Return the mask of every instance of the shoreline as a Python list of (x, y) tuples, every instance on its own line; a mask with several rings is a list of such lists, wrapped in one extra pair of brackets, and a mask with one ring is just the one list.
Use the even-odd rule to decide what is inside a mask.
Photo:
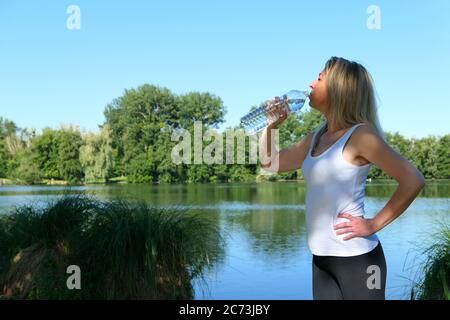
[[(52, 179), (48, 180), (43, 180), (36, 183), (31, 184), (27, 183), (23, 183), (18, 180), (9, 179), (5, 178), (0, 178), (0, 186), (67, 186), (81, 186), (100, 185), (123, 184), (134, 184), (138, 185), (143, 183), (130, 183), (126, 181), (126, 178), (122, 177), (118, 177), (112, 179), (107, 182), (102, 181), (97, 182), (77, 183), (70, 183), (64, 180), (56, 180)], [(248, 183), (281, 182), (306, 182), (302, 179), (291, 179), (261, 180), (257, 180), (255, 177), (255, 181), (245, 181)], [(367, 184), (371, 184), (383, 182), (391, 182), (396, 183), (396, 179), (367, 179), (366, 182)], [(450, 181), (450, 179), (436, 179), (425, 179), (426, 182), (446, 182)], [(160, 185), (181, 184), (185, 184), (187, 185), (196, 183), (186, 183), (144, 183), (147, 184)], [(240, 182), (209, 182), (205, 183), (200, 184), (225, 184), (242, 183)]]

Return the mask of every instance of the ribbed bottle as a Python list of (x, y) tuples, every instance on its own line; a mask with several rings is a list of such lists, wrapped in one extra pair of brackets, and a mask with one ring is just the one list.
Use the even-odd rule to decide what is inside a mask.
[(274, 108), (278, 108), (284, 110), (289, 114), (291, 113), (300, 111), (304, 107), (305, 102), (309, 95), (308, 91), (291, 90), (277, 99), (268, 104), (266, 104), (250, 112), (240, 119), (240, 124), (244, 129), (245, 133), (250, 135), (260, 131), (266, 127), (269, 122), (268, 115), (270, 111)]

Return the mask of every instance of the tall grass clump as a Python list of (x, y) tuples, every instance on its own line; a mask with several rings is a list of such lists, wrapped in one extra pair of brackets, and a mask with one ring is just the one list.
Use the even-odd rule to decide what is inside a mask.
[(9, 264), (9, 258), (10, 254), (8, 253), (9, 249), (8, 241), (6, 216), (4, 216), (0, 215), (0, 296), (1, 294), (1, 290), (4, 276), (7, 271)]
[[(107, 201), (103, 202), (83, 195), (77, 196), (65, 196), (40, 208), (32, 206), (23, 206), (15, 208), (12, 213), (0, 219), (0, 254), (5, 258), (0, 261), (0, 284), (5, 298), (52, 299), (191, 299), (193, 295), (192, 280), (196, 278), (202, 278), (203, 272), (223, 255), (224, 243), (216, 222), (200, 215), (176, 208), (156, 208), (144, 203), (132, 203), (121, 200)], [(69, 265), (78, 265), (81, 271), (81, 290), (68, 290), (66, 283), (68, 275), (66, 271)]]
[(80, 252), (86, 263), (93, 271), (90, 275), (94, 278), (88, 283), (97, 283), (92, 289), (94, 296), (103, 298), (124, 299), (136, 298), (141, 299), (149, 298), (168, 299), (190, 299), (194, 296), (191, 280), (201, 276), (204, 269), (223, 254), (223, 242), (217, 225), (206, 217), (190, 213), (186, 210), (161, 208), (153, 208), (144, 203), (134, 204), (120, 200), (104, 203), (101, 209), (101, 214), (96, 215), (89, 224)]
[(411, 290), (411, 298), (421, 300), (450, 300), (450, 226), (447, 224), (442, 224), (440, 228), (432, 237), (433, 243), (423, 250), (423, 254), (425, 255), (425, 259), (420, 268), (421, 274), (421, 278), (413, 286)]
[(74, 255), (77, 244), (82, 238), (84, 226), (89, 217), (95, 213), (98, 204), (94, 199), (79, 195), (77, 196), (65, 196), (55, 200), (48, 201), (44, 207), (25, 205), (13, 208), (11, 214), (3, 217), (2, 229), (1, 233), (3, 234), (0, 245), (1, 254), (4, 258), (2, 272), (0, 278), (4, 296), (22, 298), (43, 298), (47, 299), (60, 298), (68, 298), (81, 295), (81, 293), (67, 290), (66, 281), (66, 267), (77, 262)]

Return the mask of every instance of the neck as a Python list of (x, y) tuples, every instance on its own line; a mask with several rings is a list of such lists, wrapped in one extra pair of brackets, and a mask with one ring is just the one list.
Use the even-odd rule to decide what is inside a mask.
[(326, 132), (331, 135), (342, 129), (337, 128), (337, 127), (330, 114), (324, 114), (325, 117), (327, 121), (327, 128)]

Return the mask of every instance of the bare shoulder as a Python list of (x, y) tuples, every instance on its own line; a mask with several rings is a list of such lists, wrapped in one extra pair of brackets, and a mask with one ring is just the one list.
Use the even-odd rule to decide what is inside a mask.
[(386, 145), (384, 140), (373, 125), (366, 123), (356, 128), (353, 133), (351, 137), (352, 143), (357, 149), (364, 148), (368, 148), (376, 146), (380, 146), (380, 144)]
[(352, 136), (353, 140), (353, 144), (359, 156), (374, 164), (388, 175), (398, 181), (408, 180), (410, 177), (414, 177), (419, 181), (423, 181), (423, 177), (419, 171), (406, 159), (399, 153), (389, 146), (389, 144), (383, 139), (372, 125), (368, 124), (364, 124), (355, 130)]
[(344, 149), (343, 155), (345, 159), (352, 163), (356, 165), (365, 165), (374, 161), (372, 154), (375, 150), (387, 147), (375, 127), (370, 124), (366, 123), (355, 129), (348, 140)]
[(355, 129), (354, 134), (354, 135), (359, 136), (366, 136), (367, 138), (367, 135), (375, 135), (375, 136), (380, 138), (378, 133), (376, 129), (372, 124), (368, 123), (363, 123), (365, 124), (361, 125)]
[(395, 160), (399, 160), (399, 156), (384, 140), (373, 125), (366, 123), (356, 128), (350, 138), (351, 147), (350, 148), (355, 158), (363, 159), (376, 165), (378, 165), (382, 162)]

